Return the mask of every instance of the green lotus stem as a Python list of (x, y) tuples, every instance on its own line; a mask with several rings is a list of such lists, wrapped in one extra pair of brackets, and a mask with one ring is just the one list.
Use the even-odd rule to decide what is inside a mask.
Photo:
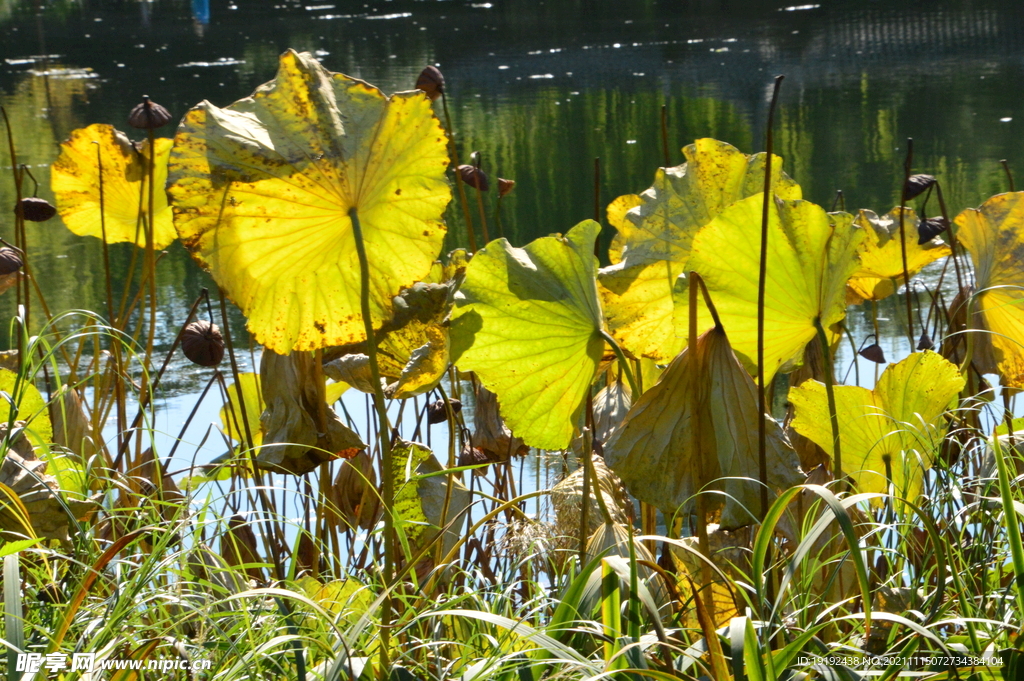
[(947, 224), (950, 225), (948, 233), (955, 273), (957, 278), (958, 292), (964, 290), (964, 282), (959, 263), (959, 251), (958, 240), (954, 231), (952, 222), (950, 221), (948, 211), (941, 188), (941, 184), (936, 180), (935, 186), (936, 194), (940, 207), (940, 211)]
[(611, 345), (614, 351), (632, 392), (634, 400), (639, 399), (640, 393), (634, 375), (626, 358), (621, 348), (617, 342), (612, 336), (602, 329), (599, 332), (602, 338)]
[[(380, 382), (380, 375), (369, 300), (369, 265), (357, 207), (351, 207), (348, 214), (352, 224), (353, 234), (360, 266), (360, 300), (373, 387), (373, 400), (378, 419), (378, 432), (381, 450), (382, 505), (384, 510), (384, 551), (385, 555), (384, 576), (385, 588), (389, 587), (394, 579), (395, 565), (394, 545), (395, 533), (393, 513), (394, 497), (393, 465), (385, 397)], [(382, 605), (381, 620), (381, 641), (380, 656), (382, 669), (389, 669), (389, 643), (393, 609), (392, 599), (389, 592)]]
[[(589, 533), (589, 506), (591, 479), (591, 468), (586, 462), (590, 458), (586, 448), (590, 442), (584, 433), (584, 445), (580, 463), (582, 467), (582, 500), (580, 508), (578, 535), (578, 555), (579, 567), (581, 571), (586, 564), (586, 546)], [(587, 408), (588, 412), (587, 421), (591, 421), (589, 413), (592, 408), (590, 393), (590, 387), (588, 386)]]
[(150, 302), (150, 323), (147, 337), (146, 352), (147, 363), (152, 353), (155, 335), (157, 307), (156, 296), (155, 254), (154, 250), (155, 234), (155, 212), (154, 208), (155, 178), (155, 137), (153, 129), (149, 127), (148, 132), (149, 149), (148, 168), (149, 181), (147, 189), (148, 195), (146, 234), (146, 261)]
[[(15, 205), (19, 205), (22, 198), (22, 174), (19, 170), (17, 157), (12, 128), (6, 109), (0, 105), (0, 113), (4, 117), (10, 156), (10, 160), (15, 190)], [(19, 210), (15, 215), (15, 241), (18, 248), (22, 251), (23, 270), (27, 278), (29, 274), (28, 259), (24, 237), (24, 219)], [(17, 306), (24, 306), (24, 316), (26, 327), (28, 326), (29, 310), (29, 293), (28, 282), (24, 281), (17, 286)], [(23, 334), (19, 334), (18, 360), (20, 368), (23, 361), (24, 355), (21, 339)]]
[(661, 108), (661, 125), (662, 147), (665, 168), (670, 167), (670, 161), (668, 137), (667, 105), (663, 104)]
[(467, 230), (470, 248), (471, 252), (476, 252), (477, 248), (472, 220), (470, 214), (463, 181), (458, 170), (459, 163), (459, 159), (455, 141), (453, 128), (447, 104), (446, 94), (442, 89), (441, 94), (442, 103), (449, 137), (449, 145), (450, 153), (455, 169), (455, 178), (461, 206)]
[[(693, 450), (696, 454), (696, 461), (698, 484), (695, 504), (696, 508), (698, 545), (702, 555), (710, 560), (711, 554), (707, 529), (707, 506), (703, 487), (709, 483), (701, 449), (702, 437), (702, 421), (698, 418), (693, 420), (694, 426), (691, 432)], [(703, 368), (697, 355), (698, 331), (697, 309), (698, 305), (698, 290), (702, 281), (698, 273), (690, 272), (689, 288), (688, 343), (687, 350), (689, 354), (692, 370), (696, 378), (697, 391), (700, 391), (705, 380)], [(702, 590), (708, 587), (711, 581), (711, 577), (706, 565), (701, 563), (700, 582)]]
[(784, 76), (779, 75), (775, 80), (773, 93), (769, 109), (766, 130), (766, 150), (759, 263), (757, 318), (757, 361), (758, 383), (758, 460), (759, 470), (761, 517), (763, 518), (768, 510), (767, 461), (767, 435), (764, 415), (767, 411), (766, 398), (764, 345), (765, 335), (765, 326), (764, 313), (766, 294), (769, 213), (773, 195), (771, 183), (773, 148), (773, 133), (774, 119), (778, 95)]
[(831, 353), (831, 349), (819, 316), (814, 321), (822, 351), (825, 374), (825, 382), (833, 439), (833, 450), (834, 472), (836, 480), (843, 480), (841, 455), (840, 432), (834, 390), (834, 378)]
[[(476, 201), (481, 222), (483, 239), (485, 245), (490, 242), (482, 195), (482, 190), (477, 187), (476, 194)], [(481, 161), (481, 156), (479, 151), (477, 151), (475, 167), (480, 171)]]
[(915, 343), (912, 307), (910, 297), (910, 278), (908, 266), (905, 224), (905, 217), (907, 197), (907, 185), (909, 181), (913, 155), (913, 138), (907, 138), (907, 152), (904, 169), (904, 183), (901, 192), (901, 200), (899, 224), (901, 244), (901, 252), (906, 299), (909, 346), (914, 349)]

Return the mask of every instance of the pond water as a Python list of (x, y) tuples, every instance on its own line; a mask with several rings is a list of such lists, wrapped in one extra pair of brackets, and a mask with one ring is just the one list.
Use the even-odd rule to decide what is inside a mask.
[[(1005, 0), (886, 2), (858, 0), (776, 0), (706, 0), (684, 3), (673, 0), (447, 0), (304, 0), (130, 0), (0, 0), (0, 102), (9, 114), (20, 159), (40, 181), (39, 195), (49, 198), (48, 167), (71, 129), (105, 122), (124, 128), (128, 110), (146, 93), (178, 117), (203, 98), (224, 107), (274, 76), (278, 54), (288, 47), (314, 52), (329, 69), (363, 78), (389, 92), (410, 89), (423, 66), (436, 63), (445, 73), (460, 155), (479, 149), (486, 171), (518, 182), (502, 206), (503, 231), (517, 246), (544, 234), (563, 231), (594, 213), (594, 158), (600, 158), (600, 203), (648, 187), (656, 168), (665, 162), (660, 125), (662, 106), (667, 114), (669, 163), (682, 162), (680, 147), (701, 136), (724, 139), (749, 152), (762, 150), (771, 78), (784, 73), (776, 146), (807, 198), (829, 207), (840, 188), (848, 210), (867, 207), (882, 214), (898, 202), (906, 140), (914, 137), (915, 170), (939, 176), (953, 214), (1007, 188), (1000, 158), (1024, 175), (1024, 3)], [(27, 228), (32, 260), (51, 310), (104, 309), (102, 253), (97, 240), (72, 236), (57, 219)], [(201, 287), (213, 284), (176, 243), (160, 264), (161, 344), (166, 347)], [(176, 432), (210, 372), (174, 363), (162, 407), (167, 432)], [(908, 351), (899, 323), (903, 302), (894, 297), (881, 306), (882, 347), (890, 358)], [(0, 157), (0, 237), (12, 233), (10, 157), (5, 145)], [(868, 310), (851, 311), (852, 329), (858, 343), (872, 330)], [(465, 226), (451, 210), (449, 246), (466, 244)], [(115, 271), (126, 272), (130, 248), (111, 250)], [(198, 441), (213, 416), (212, 406), (190, 433)], [(3, 319), (14, 311), (13, 295), (0, 297)], [(244, 339), (244, 320), (236, 313), (232, 325), (236, 339)], [(853, 355), (844, 345), (839, 361), (841, 376)], [(873, 369), (861, 366), (860, 383), (873, 385)], [(604, 244), (614, 232), (606, 223)]]

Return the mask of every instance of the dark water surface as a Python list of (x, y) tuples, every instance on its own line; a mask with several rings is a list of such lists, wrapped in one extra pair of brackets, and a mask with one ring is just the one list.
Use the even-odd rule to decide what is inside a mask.
[[(748, 152), (761, 150), (772, 76), (785, 73), (776, 143), (788, 171), (803, 185), (805, 197), (829, 207), (837, 189), (843, 189), (848, 210), (864, 207), (883, 213), (896, 204), (907, 137), (914, 137), (915, 170), (939, 176), (954, 213), (1007, 187), (999, 161), (1005, 157), (1024, 179), (1024, 3), (1006, 0), (894, 2), (780, 0), (631, 1), (575, 0), (412, 1), (276, 0), (41, 1), (0, 0), (0, 100), (11, 118), (19, 157), (41, 181), (40, 196), (50, 197), (47, 169), (71, 129), (99, 122), (125, 128), (126, 114), (145, 92), (178, 117), (203, 98), (223, 107), (274, 76), (278, 54), (288, 47), (315, 52), (328, 68), (365, 79), (389, 92), (411, 88), (423, 66), (436, 63), (445, 72), (461, 157), (479, 149), (486, 170), (519, 183), (502, 207), (505, 233), (517, 245), (593, 216), (594, 157), (601, 157), (601, 206), (619, 194), (644, 190), (664, 158), (660, 130), (661, 106), (667, 106), (670, 163), (682, 162), (681, 147), (699, 136), (722, 138)], [(52, 310), (104, 308), (102, 258), (98, 240), (73, 236), (56, 220), (28, 227), (33, 263)], [(207, 278), (176, 244), (159, 266), (166, 343)], [(11, 236), (13, 195), (7, 146), (0, 151), (0, 236)], [(192, 393), (201, 379), (184, 370), (167, 387)], [(465, 244), (465, 227), (452, 211), (450, 246)], [(130, 247), (112, 249), (115, 269), (126, 271)], [(899, 348), (894, 299), (891, 324), (889, 352)], [(4, 319), (14, 310), (11, 294), (0, 298)], [(871, 326), (860, 311), (852, 314), (856, 329)]]

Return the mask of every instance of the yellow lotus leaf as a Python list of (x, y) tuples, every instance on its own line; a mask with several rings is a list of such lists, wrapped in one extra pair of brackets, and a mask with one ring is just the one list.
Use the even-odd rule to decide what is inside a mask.
[[(866, 236), (858, 250), (860, 264), (847, 284), (852, 302), (864, 300), (880, 300), (894, 293), (893, 279), (902, 286), (904, 273), (900, 238), (900, 208), (896, 207), (881, 218), (869, 210), (860, 210), (854, 223), (865, 230)], [(904, 226), (908, 271), (911, 277), (929, 263), (951, 254), (951, 249), (937, 237), (919, 245), (919, 232), (920, 220), (915, 211), (908, 208), (904, 216)]]
[(352, 215), (358, 216), (370, 266), (370, 319), (376, 328), (391, 316), (391, 299), (401, 290), (426, 276), (441, 247), (445, 231), (442, 216), (452, 194), (444, 174), (448, 164), (447, 138), (425, 94), (419, 91), (386, 95), (363, 81), (326, 71), (310, 54), (283, 53), (276, 79), (258, 88), (252, 96), (221, 109), (205, 101), (189, 112), (180, 126), (170, 160), (169, 189), (173, 204), (175, 225), (185, 246), (248, 316), (248, 327), (258, 341), (278, 354), (365, 341), (360, 302), (360, 272)]
[[(924, 472), (931, 467), (945, 432), (944, 414), (965, 384), (958, 367), (936, 353), (928, 351), (913, 353), (903, 360), (886, 368), (873, 391), (857, 386), (835, 386), (835, 398), (839, 427), (843, 472), (851, 477), (861, 492), (887, 492), (886, 462), (888, 460), (896, 495), (913, 501), (920, 493)], [(790, 389), (789, 398), (796, 412), (791, 424), (794, 429), (820, 446), (830, 457), (834, 457), (832, 432), (825, 385), (812, 379)]]
[(637, 194), (628, 194), (618, 197), (607, 206), (606, 212), (608, 223), (616, 229), (616, 233), (609, 247), (609, 258), (612, 264), (620, 263), (622, 249), (632, 224), (625, 218), (628, 212), (642, 204), (642, 199)]
[(12, 420), (24, 421), (24, 431), (32, 445), (37, 446), (53, 442), (53, 430), (52, 423), (45, 399), (35, 385), (28, 381), (19, 379), (18, 374), (7, 369), (0, 369), (0, 424), (8, 424), (12, 419), (11, 410), (12, 400), (16, 410)]
[[(82, 129), (73, 130), (68, 140), (62, 143), (60, 155), (51, 167), (51, 184), (59, 214), (67, 227), (75, 234), (103, 238), (109, 243), (129, 242), (145, 248), (147, 242), (145, 224), (149, 208), (148, 172), (150, 153), (148, 140), (135, 145), (121, 132), (109, 125), (95, 124)], [(165, 248), (177, 238), (164, 188), (167, 178), (168, 159), (172, 145), (172, 139), (158, 138), (155, 143), (153, 207), (154, 219), (153, 246), (157, 249)], [(103, 210), (101, 219), (101, 180)]]
[[(817, 333), (813, 322), (819, 317), (831, 343), (835, 335), (829, 328), (843, 319), (846, 313), (845, 290), (847, 280), (857, 266), (856, 251), (866, 232), (854, 225), (852, 216), (844, 213), (827, 214), (821, 207), (804, 200), (788, 201), (777, 197), (769, 206), (768, 246), (765, 312), (764, 379), (767, 384), (778, 371), (788, 371), (802, 362), (804, 347)], [(704, 278), (733, 347), (752, 373), (756, 373), (759, 268), (763, 195), (756, 195), (734, 203), (706, 226), (694, 240), (689, 266)]]
[[(445, 320), (451, 309), (453, 293), (461, 282), (465, 269), (465, 251), (454, 252), (448, 264), (435, 262), (425, 280), (401, 291), (392, 301), (393, 315), (374, 336), (377, 341), (377, 358), (380, 374), (385, 379), (386, 393), (389, 397), (402, 399), (428, 392), (436, 386), (449, 366), (449, 334)], [(345, 370), (358, 372), (359, 378), (353, 382), (353, 387), (370, 392), (374, 390), (369, 375), (369, 360), (365, 342), (344, 348), (336, 348), (330, 355), (341, 352), (347, 353), (327, 364), (330, 372), (341, 380), (345, 380)]]
[[(604, 447), (605, 460), (635, 497), (672, 515), (682, 507), (690, 508), (695, 494), (704, 487), (724, 491), (724, 495), (707, 495), (708, 511), (723, 504), (721, 524), (726, 530), (754, 522), (760, 509), (760, 488), (758, 482), (758, 401), (755, 383), (736, 358), (722, 329), (716, 327), (698, 337), (696, 350), (687, 347), (671, 363), (655, 386), (646, 391), (634, 404)], [(780, 424), (764, 414), (767, 431), (768, 484), (774, 489), (785, 489), (802, 480), (796, 456), (785, 437)], [(692, 434), (699, 423), (700, 444)]]
[[(681, 539), (681, 543), (687, 546), (688, 550), (674, 544), (668, 546), (678, 575), (677, 589), (682, 607), (681, 616), (686, 626), (696, 627), (700, 626), (693, 598), (693, 586), (701, 589), (705, 563), (694, 552), (700, 553), (698, 536), (690, 536)], [(708, 544), (711, 560), (728, 577), (739, 580), (743, 574), (749, 574), (750, 562), (748, 547), (751, 543), (751, 528), (747, 527), (728, 532), (713, 523), (707, 526)], [(742, 598), (734, 592), (735, 584), (724, 580), (717, 572), (707, 570), (710, 583), (700, 591), (704, 606), (719, 628), (728, 624), (732, 618), (742, 613)], [(741, 600), (737, 608), (737, 596)]]
[(346, 613), (345, 621), (355, 620), (361, 614), (371, 607), (373, 599), (371, 592), (364, 585), (354, 578), (348, 577), (343, 580), (338, 580), (322, 583), (313, 577), (307, 575), (297, 580), (296, 584), (306, 596), (334, 614)]
[[(630, 353), (663, 362), (671, 360), (686, 343), (688, 312), (687, 279), (683, 275), (692, 268), (688, 266), (692, 240), (699, 230), (734, 201), (763, 192), (765, 154), (746, 155), (730, 145), (713, 139), (700, 139), (682, 150), (688, 162), (676, 167), (658, 169), (653, 186), (642, 194), (640, 205), (625, 212), (621, 224), (615, 224), (609, 206), (609, 220), (620, 232), (612, 243), (620, 255), (613, 256), (613, 266), (602, 269), (599, 277), (603, 304), (610, 332)], [(773, 191), (782, 198), (798, 200), (801, 196), (800, 187), (782, 172), (781, 158), (773, 159)], [(700, 330), (711, 328), (711, 318), (701, 313)]]
[(465, 280), (456, 295), (451, 318), (452, 360), (461, 371), (474, 371), (483, 385), (497, 395), (501, 414), (514, 434), (531, 446), (555, 451), (569, 446), (578, 414), (597, 371), (604, 349), (602, 314), (596, 288), (594, 244), (601, 227), (595, 221), (584, 221), (562, 236), (543, 237), (522, 248), (514, 248), (504, 239), (495, 240), (473, 256), (466, 269)]
[(262, 432), (259, 424), (260, 416), (265, 407), (260, 386), (260, 376), (256, 372), (239, 373), (238, 381), (230, 384), (227, 388), (226, 400), (219, 412), (221, 428), (231, 441), (244, 443), (246, 439), (246, 423), (243, 419), (243, 403), (245, 408), (244, 413), (257, 453), (262, 441)]
[(966, 209), (954, 220), (958, 228), (957, 237), (970, 252), (974, 266), (976, 295), (973, 309), (981, 311), (988, 329), (994, 358), (1004, 385), (1016, 388), (1024, 388), (1024, 191), (997, 195), (989, 199), (978, 209)]

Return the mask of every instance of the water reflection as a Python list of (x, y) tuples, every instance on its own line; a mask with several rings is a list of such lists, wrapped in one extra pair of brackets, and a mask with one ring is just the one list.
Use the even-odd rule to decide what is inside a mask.
[[(883, 214), (896, 203), (906, 137), (915, 137), (916, 168), (939, 175), (953, 212), (1006, 188), (999, 158), (1024, 171), (1024, 113), (1017, 95), (1024, 65), (1024, 9), (1019, 2), (954, 2), (895, 8), (850, 0), (818, 5), (773, 6), (753, 0), (691, 4), (660, 2), (615, 3), (609, 0), (453, 2), (298, 0), (170, 0), (91, 3), (0, 0), (0, 35), (3, 41), (0, 99), (11, 119), (19, 157), (41, 181), (40, 195), (49, 198), (48, 167), (70, 129), (99, 121), (123, 127), (127, 112), (145, 92), (179, 116), (203, 97), (224, 106), (273, 76), (278, 54), (287, 47), (314, 51), (329, 68), (369, 80), (389, 91), (409, 89), (423, 65), (436, 62), (445, 70), (461, 158), (480, 150), (488, 173), (517, 180), (516, 190), (501, 203), (504, 233), (519, 244), (594, 216), (594, 158), (600, 158), (600, 203), (646, 188), (664, 159), (660, 129), (661, 109), (667, 108), (669, 163), (681, 162), (680, 147), (700, 136), (716, 136), (751, 152), (760, 149), (769, 80), (774, 73), (787, 73), (777, 135), (778, 150), (808, 198), (827, 206), (842, 188), (848, 209), (866, 207)], [(51, 309), (104, 307), (98, 241), (74, 237), (55, 221), (27, 227), (33, 260)], [(167, 336), (201, 287), (210, 283), (176, 244), (161, 262), (159, 279)], [(9, 152), (0, 144), (0, 206), (13, 204)], [(449, 247), (466, 244), (467, 235), (460, 211), (451, 210)], [(128, 246), (111, 249), (115, 268), (125, 269), (132, 255)], [(8, 209), (0, 209), (0, 236), (9, 234), (13, 222)], [(496, 232), (494, 191), (486, 206), (491, 235)], [(0, 296), (0, 315), (13, 313), (13, 299)], [(896, 328), (886, 334), (899, 342)]]

